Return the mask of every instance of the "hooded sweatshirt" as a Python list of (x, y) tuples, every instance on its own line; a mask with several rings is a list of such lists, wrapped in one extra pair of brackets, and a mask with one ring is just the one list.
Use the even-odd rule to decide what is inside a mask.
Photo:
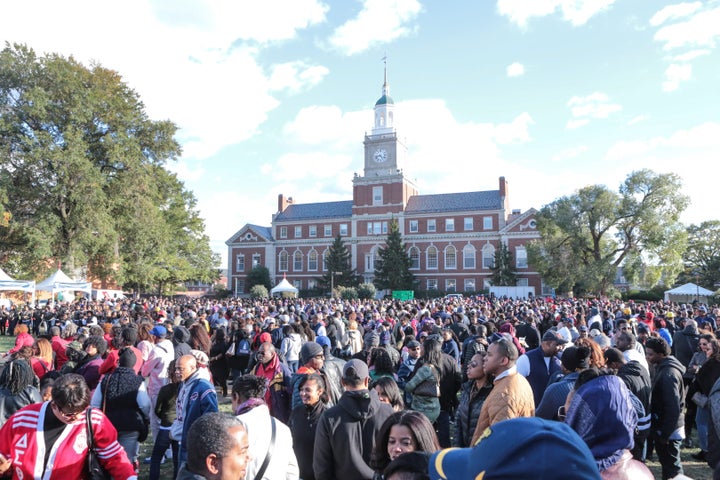
[(663, 439), (682, 439), (682, 432), (684, 424), (684, 416), (682, 412), (684, 405), (684, 389), (682, 376), (686, 369), (674, 356), (668, 356), (656, 366), (656, 371), (652, 386), (651, 409), (651, 429)]

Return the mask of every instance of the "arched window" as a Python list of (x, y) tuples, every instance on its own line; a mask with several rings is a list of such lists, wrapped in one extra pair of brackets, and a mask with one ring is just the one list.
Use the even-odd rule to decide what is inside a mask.
[(409, 257), (411, 261), (410, 269), (419, 269), (420, 267), (420, 251), (418, 247), (413, 246), (409, 250)]
[(308, 254), (308, 271), (317, 271), (318, 269), (318, 253), (313, 248)]
[(437, 248), (433, 246), (429, 246), (426, 251), (426, 259), (427, 269), (434, 269), (434, 270), (438, 269), (438, 252)]
[(327, 271), (328, 270), (328, 266), (327, 262), (328, 262), (329, 249), (326, 248), (322, 255), (322, 269), (323, 271)]
[(302, 271), (303, 256), (302, 252), (298, 250), (294, 252), (293, 257), (293, 264), (294, 262), (293, 270), (296, 271)]
[(495, 248), (490, 244), (486, 244), (482, 250), (482, 268), (487, 269), (494, 268), (495, 264)]
[(463, 249), (463, 269), (476, 269), (476, 251), (473, 245), (467, 244)]
[(288, 252), (284, 250), (280, 252), (279, 257), (279, 271), (288, 271), (288, 267), (289, 257)]
[(456, 257), (457, 253), (455, 246), (450, 245), (445, 248), (445, 269), (457, 269), (457, 261)]

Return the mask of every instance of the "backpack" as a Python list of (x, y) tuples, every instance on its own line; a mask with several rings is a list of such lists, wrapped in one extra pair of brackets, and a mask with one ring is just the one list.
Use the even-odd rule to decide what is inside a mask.
[(251, 350), (251, 344), (247, 338), (243, 338), (237, 343), (236, 350), (236, 356), (250, 356)]

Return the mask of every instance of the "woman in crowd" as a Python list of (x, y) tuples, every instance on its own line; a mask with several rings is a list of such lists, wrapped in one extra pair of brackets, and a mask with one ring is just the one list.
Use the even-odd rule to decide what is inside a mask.
[(643, 463), (633, 458), (631, 453), (638, 417), (631, 400), (629, 391), (621, 379), (607, 371), (593, 368), (582, 371), (568, 397), (565, 408), (566, 412), (565, 423), (575, 430), (590, 448), (602, 478), (610, 480), (653, 480), (654, 476)]
[(455, 337), (453, 332), (448, 326), (447, 328), (443, 328), (441, 333), (443, 341), (442, 346), (442, 352), (448, 354), (457, 361), (459, 365), (460, 359), (460, 351), (458, 342)]
[(0, 373), (0, 425), (4, 424), (7, 419), (17, 411), (28, 405), (43, 401), (38, 388), (34, 385), (36, 378), (29, 363), (22, 359), (13, 359), (5, 364), (3, 369)]
[(149, 477), (150, 480), (158, 480), (160, 476), (161, 463), (166, 452), (170, 447), (172, 452), (173, 468), (173, 474), (172, 478), (176, 478), (179, 469), (178, 458), (179, 444), (177, 440), (171, 440), (170, 435), (171, 427), (176, 418), (176, 404), (178, 389), (180, 384), (178, 378), (175, 374), (175, 359), (169, 363), (167, 373), (170, 382), (160, 388), (154, 408), (155, 415), (159, 418), (160, 424), (151, 455)]
[(379, 400), (392, 406), (394, 411), (398, 412), (404, 410), (405, 407), (402, 393), (399, 388), (395, 380), (392, 377), (382, 376), (372, 383), (373, 389), (377, 392)]
[(293, 448), (298, 463), (300, 478), (304, 480), (314, 480), (313, 461), (313, 450), (317, 425), (322, 414), (327, 408), (328, 397), (323, 377), (317, 373), (313, 373), (300, 378), (299, 387), (302, 404), (292, 410), (289, 421), (293, 442)]
[(102, 336), (94, 335), (88, 337), (83, 344), (83, 350), (87, 354), (76, 368), (74, 373), (80, 374), (85, 380), (91, 391), (95, 389), (100, 379), (100, 374), (99, 369), (102, 364), (104, 355), (107, 348), (107, 343)]
[(368, 365), (371, 383), (374, 382), (383, 377), (388, 377), (397, 380), (397, 376), (395, 373), (393, 362), (388, 351), (384, 348), (375, 348), (371, 351), (369, 363)]
[(484, 402), (491, 390), (493, 385), (492, 376), (486, 374), (483, 368), (483, 362), (487, 352), (482, 352), (474, 355), (469, 363), (466, 369), (468, 380), (463, 386), (460, 400), (456, 413), (456, 433), (454, 439), (454, 446), (459, 447), (469, 447)]
[(701, 334), (699, 341), (699, 347), (701, 351), (707, 358), (696, 374), (694, 384), (695, 395), (690, 401), (695, 401), (697, 408), (695, 420), (697, 428), (700, 451), (692, 455), (694, 459), (705, 461), (707, 456), (708, 448), (708, 433), (709, 423), (711, 420), (709, 406), (707, 403), (707, 399), (713, 386), (720, 376), (720, 347), (717, 339), (712, 334)]
[(402, 454), (412, 452), (424, 452), (433, 453), (441, 449), (435, 430), (425, 415), (415, 411), (402, 411), (393, 414), (385, 420), (377, 434), (374, 448), (372, 453), (370, 465), (377, 473), (382, 473), (389, 463), (394, 460)]
[(11, 356), (19, 350), (24, 346), (33, 347), (35, 340), (30, 334), (28, 325), (20, 323), (15, 326), (14, 330), (14, 334), (16, 337), (15, 342), (15, 346), (7, 352), (6, 356)]
[[(280, 421), (271, 416), (267, 405), (264, 400), (267, 384), (266, 379), (255, 375), (248, 374), (240, 377), (233, 382), (232, 397), (232, 406), (235, 416), (245, 425), (249, 440), (249, 453), (252, 458), (247, 467), (246, 478), (257, 478), (257, 474), (264, 462), (267, 456), (271, 456), (271, 460), (261, 478), (270, 480), (299, 478), (298, 466), (295, 454), (292, 448), (292, 436), (288, 427)], [(271, 448), (271, 438), (274, 432), (274, 448)]]
[(224, 326), (216, 329), (211, 340), (211, 344), (208, 356), (209, 358), (209, 368), (214, 384), (221, 387), (223, 396), (226, 397), (228, 393), (227, 386), (227, 381), (229, 374), (229, 368), (226, 356), (226, 352), (229, 347)]
[(200, 351), (208, 354), (210, 349), (211, 343), (207, 328), (199, 323), (196, 323), (189, 327), (190, 337), (189, 344), (191, 349)]
[[(86, 413), (90, 400), (90, 392), (82, 376), (75, 374), (66, 374), (57, 379), (53, 387), (51, 401), (29, 405), (8, 419), (0, 431), (0, 474), (14, 468), (13, 479), (38, 478), (38, 472), (44, 472), (42, 478), (49, 480), (89, 480), (90, 476), (87, 467), (88, 446), (86, 439)], [(94, 449), (101, 464), (115, 480), (125, 480), (138, 477), (123, 449), (117, 441), (117, 431), (101, 410), (93, 409), (90, 415), (94, 441)]]
[(33, 348), (34, 354), (31, 360), (31, 365), (36, 376), (41, 380), (47, 372), (53, 370), (53, 356), (52, 345), (48, 339), (40, 337), (35, 343)]
[(137, 336), (138, 340), (137, 347), (140, 351), (142, 356), (143, 362), (147, 360), (154, 346), (154, 344), (151, 338), (150, 331), (153, 327), (152, 323), (147, 322), (143, 322), (138, 325), (138, 334)]
[(411, 408), (426, 415), (431, 423), (435, 422), (440, 413), (439, 390), (440, 372), (440, 368), (442, 357), (440, 342), (434, 339), (429, 339), (425, 341), (423, 346), (422, 365), (408, 381), (405, 386), (405, 391), (412, 395)]
[(299, 325), (295, 324), (290, 325), (286, 325), (282, 327), (283, 338), (281, 343), (280, 352), (281, 355), (285, 360), (291, 373), (295, 373), (299, 367), (299, 356), (302, 345), (302, 340), (299, 331)]
[(351, 317), (348, 324), (348, 344), (350, 356), (354, 355), (361, 351), (363, 347), (363, 343), (362, 334), (358, 329), (358, 324), (356, 320), (352, 316), (356, 316), (355, 312), (351, 312)]

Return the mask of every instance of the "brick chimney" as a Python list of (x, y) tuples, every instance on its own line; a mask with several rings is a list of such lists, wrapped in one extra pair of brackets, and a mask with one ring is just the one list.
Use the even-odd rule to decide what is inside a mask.
[(293, 203), (293, 201), (292, 197), (285, 197), (284, 194), (279, 194), (278, 197), (278, 213), (280, 213), (284, 211), (287, 207), (289, 205)]

